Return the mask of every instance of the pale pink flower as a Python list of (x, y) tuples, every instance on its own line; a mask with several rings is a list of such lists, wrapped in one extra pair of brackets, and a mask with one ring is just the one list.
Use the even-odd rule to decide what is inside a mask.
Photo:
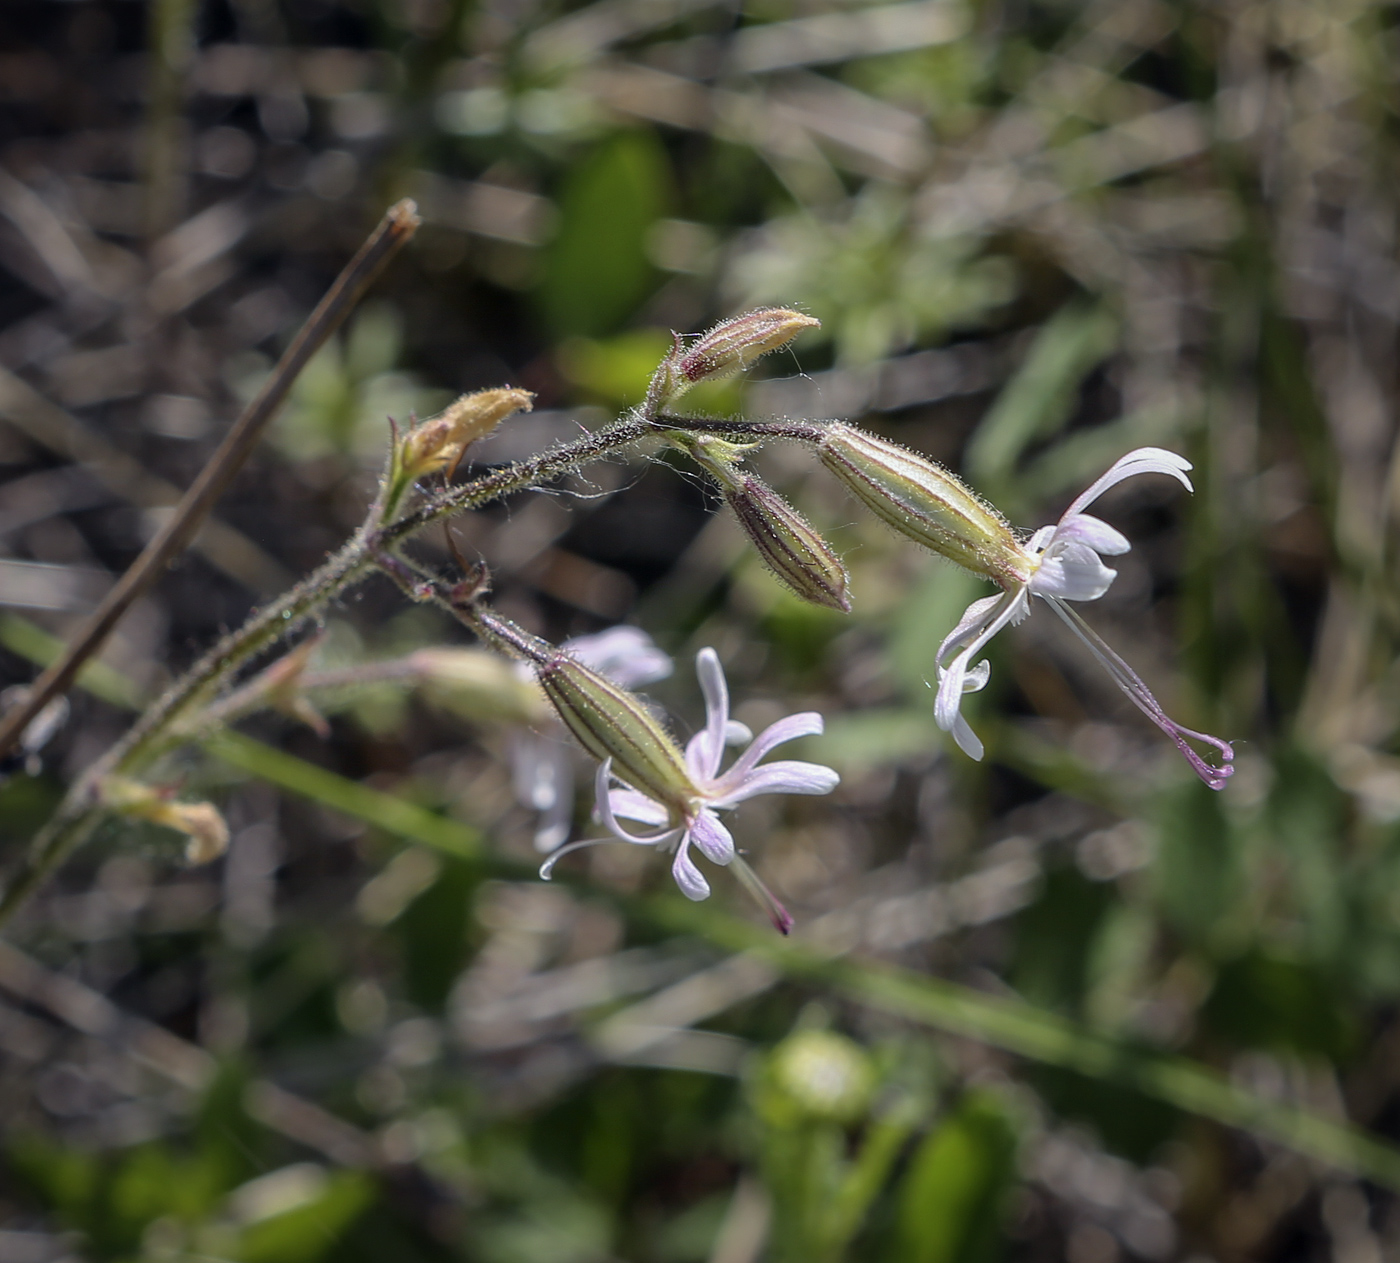
[[(985, 688), (990, 670), (988, 661), (972, 662), (990, 639), (1005, 626), (1019, 623), (1029, 612), (1031, 595), (1040, 597), (1065, 621), (1134, 704), (1173, 741), (1199, 777), (1213, 789), (1221, 789), (1232, 772), (1233, 749), (1229, 743), (1178, 724), (1167, 715), (1140, 677), (1066, 602), (1096, 600), (1107, 591), (1117, 574), (1101, 558), (1128, 553), (1131, 543), (1112, 526), (1082, 511), (1112, 487), (1137, 474), (1160, 473), (1176, 479), (1189, 491), (1194, 490), (1186, 472), (1193, 467), (1184, 458), (1166, 450), (1148, 446), (1125, 455), (1071, 504), (1057, 524), (1039, 529), (1024, 546), (1026, 581), (1001, 580), (1003, 592), (971, 603), (956, 628), (945, 638), (937, 654), (939, 682), (935, 710), (938, 726), (951, 733), (961, 749), (975, 760), (983, 756), (983, 746), (960, 712), (962, 695)], [(1192, 745), (1193, 741), (1215, 750), (1220, 765), (1209, 764)]]
[[(554, 722), (543, 732), (520, 731), (512, 735), (510, 754), (515, 792), (519, 802), (539, 813), (534, 842), (541, 854), (554, 851), (568, 839), (574, 806), (574, 761), (578, 755), (561, 724)], [(632, 689), (666, 678), (673, 670), (672, 660), (642, 629), (627, 625), (616, 625), (601, 632), (569, 639), (560, 646), (575, 659), (625, 688)], [(526, 662), (516, 666), (525, 678), (534, 679), (534, 668)]]
[[(823, 717), (811, 711), (776, 721), (755, 738), (745, 726), (729, 719), (728, 686), (718, 657), (713, 649), (705, 648), (697, 655), (697, 672), (706, 703), (707, 723), (686, 745), (685, 762), (693, 787), (684, 811), (664, 804), (627, 786), (613, 784), (610, 760), (599, 767), (596, 780), (596, 815), (611, 836), (572, 844), (553, 854), (540, 871), (547, 878), (561, 855), (598, 842), (616, 840), (675, 852), (671, 871), (682, 893), (694, 901), (707, 898), (711, 888), (690, 854), (691, 844), (712, 863), (731, 868), (751, 893), (763, 903), (777, 929), (787, 934), (793, 919), (737, 852), (732, 835), (717, 814), (753, 797), (767, 793), (826, 794), (839, 784), (839, 776), (831, 767), (795, 760), (759, 762), (779, 744), (823, 732)], [(726, 745), (747, 746), (726, 771), (719, 770)], [(629, 832), (622, 819), (651, 827), (649, 832)]]

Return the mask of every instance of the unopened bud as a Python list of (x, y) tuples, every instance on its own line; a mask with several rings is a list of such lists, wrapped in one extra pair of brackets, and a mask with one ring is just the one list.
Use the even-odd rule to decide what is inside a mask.
[(684, 811), (697, 794), (679, 748), (638, 697), (557, 649), (545, 661), (535, 664), (536, 675), (544, 692), (564, 724), (590, 754), (601, 762), (611, 760), (613, 772), (622, 780), (653, 799)]
[(900, 533), (973, 572), (1003, 584), (1028, 582), (1024, 552), (1004, 518), (948, 470), (898, 445), (838, 422), (827, 427), (818, 448), (825, 465), (873, 512)]
[(513, 388), (499, 388), (464, 394), (437, 416), (412, 429), (401, 439), (398, 460), (399, 470), (407, 481), (411, 482), (456, 463), (469, 445), (488, 435), (505, 419), (515, 413), (532, 409), (533, 393)]
[(805, 329), (819, 327), (820, 321), (798, 312), (782, 308), (762, 308), (720, 323), (699, 337), (687, 348), (678, 336), (674, 348), (654, 373), (648, 393), (648, 405), (659, 406), (677, 398), (692, 386), (700, 382), (728, 377), (744, 369), (761, 357), (784, 346)]
[(755, 548), (772, 573), (802, 599), (846, 613), (851, 611), (847, 570), (829, 544), (791, 504), (758, 477), (744, 473), (733, 488), (725, 487), (725, 497)]
[(205, 801), (191, 803), (176, 801), (160, 790), (141, 783), (117, 777), (108, 777), (102, 783), (100, 794), (104, 805), (129, 818), (143, 820), (187, 835), (186, 858), (192, 864), (203, 864), (215, 860), (226, 851), (229, 840), (228, 827), (220, 812), (212, 803)]
[(725, 377), (740, 371), (763, 356), (784, 346), (805, 329), (819, 327), (820, 320), (785, 308), (762, 308), (720, 323), (699, 338), (678, 360), (677, 371), (687, 385)]
[(692, 455), (713, 475), (746, 534), (771, 572), (798, 596), (819, 605), (849, 613), (851, 609), (846, 568), (828, 543), (793, 506), (759, 477), (736, 469), (729, 461), (714, 458), (708, 450), (715, 440), (703, 439), (691, 445)]
[(409, 658), (410, 665), (423, 682), (424, 691), (434, 701), (469, 720), (531, 725), (548, 718), (549, 710), (528, 668), (483, 649), (439, 647), (416, 650)]

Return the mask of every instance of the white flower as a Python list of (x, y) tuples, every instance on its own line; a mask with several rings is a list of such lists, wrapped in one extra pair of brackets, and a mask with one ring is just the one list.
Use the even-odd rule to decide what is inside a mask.
[[(515, 792), (520, 803), (540, 813), (534, 840), (536, 850), (548, 854), (564, 843), (570, 830), (574, 800), (574, 750), (561, 724), (554, 722), (548, 732), (518, 732), (512, 737), (510, 754)], [(601, 632), (567, 640), (560, 646), (574, 658), (625, 688), (635, 688), (668, 677), (674, 668), (671, 658), (640, 628), (621, 624)], [(516, 665), (525, 678), (534, 679), (534, 668), (525, 662)]]
[[(983, 746), (959, 711), (963, 694), (983, 689), (989, 677), (989, 662), (972, 662), (990, 639), (1006, 625), (1018, 623), (1029, 613), (1029, 597), (1038, 595), (1071, 627), (1127, 696), (1155, 724), (1170, 737), (1201, 779), (1213, 789), (1221, 789), (1232, 772), (1233, 749), (1228, 742), (1186, 728), (1169, 718), (1139, 676), (1065, 602), (1096, 600), (1106, 592), (1118, 573), (1105, 565), (1101, 557), (1127, 554), (1131, 544), (1120, 532), (1083, 510), (1113, 486), (1137, 474), (1158, 473), (1173, 477), (1191, 492), (1190, 463), (1172, 452), (1151, 447), (1138, 449), (1123, 457), (1072, 503), (1056, 525), (1040, 528), (1023, 547), (1029, 578), (1024, 582), (1002, 581), (1003, 593), (974, 602), (940, 647), (937, 655), (939, 680), (935, 712), (939, 727), (951, 733), (961, 749), (975, 760), (983, 756)], [(1220, 766), (1208, 764), (1187, 740), (1210, 746), (1219, 756)]]
[[(839, 774), (825, 766), (794, 760), (759, 762), (779, 744), (823, 732), (823, 717), (811, 711), (776, 721), (755, 738), (745, 726), (730, 720), (727, 684), (717, 653), (708, 647), (697, 655), (697, 672), (708, 711), (706, 725), (686, 745), (685, 760), (694, 788), (684, 811), (669, 807), (627, 786), (614, 786), (610, 761), (601, 764), (596, 777), (596, 815), (612, 837), (575, 843), (553, 854), (540, 871), (547, 879), (561, 855), (600, 841), (618, 840), (675, 852), (671, 871), (682, 893), (692, 900), (704, 900), (710, 893), (710, 886), (690, 855), (691, 843), (711, 862), (732, 868), (751, 893), (764, 904), (777, 928), (787, 934), (792, 918), (737, 853), (732, 836), (717, 814), (757, 795), (771, 793), (826, 794), (839, 784)], [(725, 745), (748, 746), (727, 770), (720, 772)], [(652, 832), (635, 833), (622, 826), (621, 819), (651, 827)]]

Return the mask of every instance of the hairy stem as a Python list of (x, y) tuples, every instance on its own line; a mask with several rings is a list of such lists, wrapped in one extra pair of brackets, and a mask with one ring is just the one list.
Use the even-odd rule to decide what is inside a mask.
[(102, 816), (96, 792), (105, 776), (135, 774), (163, 752), (189, 738), (190, 726), (180, 720), (219, 689), (242, 665), (314, 616), (374, 568), (397, 580), (412, 599), (434, 601), (464, 620), (499, 649), (511, 638), (493, 620), (484, 625), (433, 581), (414, 586), (414, 569), (395, 556), (396, 549), (427, 527), (460, 511), (480, 507), (522, 490), (542, 486), (597, 459), (616, 453), (651, 435), (674, 431), (782, 438), (807, 443), (820, 441), (822, 427), (800, 422), (756, 422), (685, 417), (636, 411), (608, 426), (536, 456), (431, 494), (420, 507), (390, 523), (382, 523), (385, 508), (382, 490), (360, 528), (339, 552), (279, 600), (256, 612), (202, 656), (72, 788), (54, 816), (34, 840), (20, 870), (10, 880), (0, 901), (0, 925), (91, 832)]
[(46, 669), (27, 691), (24, 699), (0, 720), (0, 755), (19, 741), (26, 727), (52, 698), (68, 690), (85, 661), (98, 651), (120, 619), (193, 538), (252, 451), (309, 359), (341, 324), (372, 281), (416, 230), (419, 220), (413, 202), (403, 201), (392, 207), (326, 293), (254, 399), (248, 404), (192, 485), (188, 488), (174, 512), (78, 631), (59, 658)]

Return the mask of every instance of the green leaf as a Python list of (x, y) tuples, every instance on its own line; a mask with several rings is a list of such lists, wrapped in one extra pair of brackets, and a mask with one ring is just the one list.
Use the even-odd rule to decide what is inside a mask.
[(1015, 1174), (1016, 1130), (997, 1095), (984, 1090), (968, 1093), (945, 1122), (926, 1138), (916, 1151), (899, 1191), (899, 1213), (895, 1244), (890, 1256), (894, 1263), (977, 1263), (994, 1255), (1003, 1205)]
[(314, 1263), (327, 1256), (358, 1218), (369, 1208), (375, 1197), (374, 1184), (363, 1172), (341, 1171), (330, 1176), (314, 1197), (284, 1211), (251, 1224), (243, 1231), (236, 1256), (241, 1263)]
[(1091, 370), (1113, 349), (1117, 338), (1117, 322), (1104, 308), (1071, 301), (1042, 327), (1021, 367), (1003, 389), (968, 443), (964, 468), (971, 482), (1007, 512), (1020, 510), (1018, 486), (1013, 476), (1016, 463), (1029, 445), (1060, 430), (1073, 414), (1079, 387)]
[(546, 249), (545, 272), (537, 296), (548, 320), (557, 334), (596, 337), (612, 332), (629, 317), (651, 288), (657, 274), (644, 249), (648, 228), (666, 212), (671, 174), (663, 148), (649, 131), (622, 132), (601, 145), (572, 171), (561, 194), (559, 231)]

